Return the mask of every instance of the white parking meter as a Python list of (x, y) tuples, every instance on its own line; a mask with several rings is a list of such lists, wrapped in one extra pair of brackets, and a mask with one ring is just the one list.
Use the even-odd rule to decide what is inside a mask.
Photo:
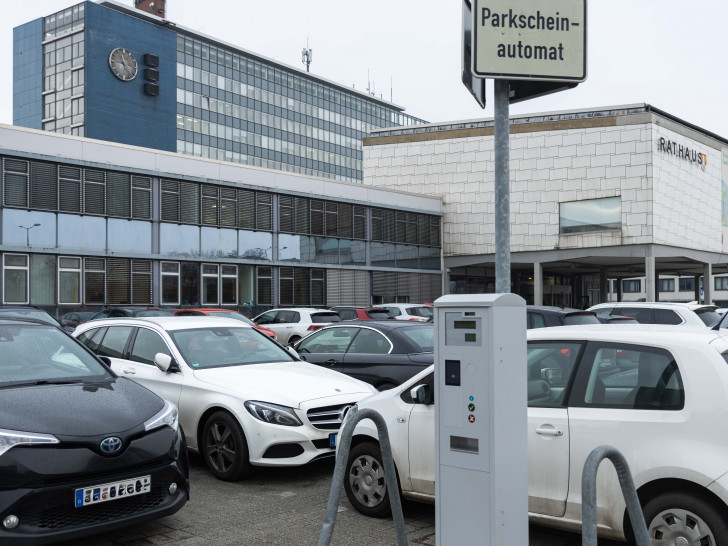
[(435, 301), (435, 378), (436, 446), (435, 453), (436, 489), (436, 540), (438, 545), (473, 544), (489, 546), (524, 546), (528, 544), (528, 502), (526, 356), (526, 315), (525, 300), (514, 294), (445, 295)]

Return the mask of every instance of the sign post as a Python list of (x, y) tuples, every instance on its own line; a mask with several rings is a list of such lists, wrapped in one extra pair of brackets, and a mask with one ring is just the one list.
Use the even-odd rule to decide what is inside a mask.
[(587, 71), (586, 56), (586, 0), (472, 0), (472, 77), (477, 78), (495, 78), (494, 146), (495, 154), (495, 268), (497, 293), (510, 293), (510, 254), (509, 103), (521, 101), (570, 88), (585, 80)]

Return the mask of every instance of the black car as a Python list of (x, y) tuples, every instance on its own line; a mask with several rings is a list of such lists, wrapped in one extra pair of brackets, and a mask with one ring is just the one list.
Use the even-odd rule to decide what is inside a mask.
[(527, 329), (556, 326), (594, 324), (601, 324), (595, 312), (568, 308), (527, 305)]
[(97, 312), (91, 311), (80, 311), (74, 312), (67, 313), (61, 317), (60, 324), (65, 328), (75, 329), (79, 325), (93, 318), (97, 315)]
[(3, 546), (46, 543), (68, 540), (131, 525), (177, 512), (188, 500), (189, 486), (186, 442), (177, 422), (177, 408), (133, 381), (117, 377), (106, 365), (75, 340), (57, 328), (37, 321), (0, 319), (0, 542)]
[(383, 321), (366, 320), (346, 322), (324, 327), (293, 345), (301, 359), (354, 377), (371, 384), (380, 390), (392, 388), (399, 385), (433, 363), (434, 329), (432, 324), (391, 320)]
[(7, 318), (16, 318), (36, 320), (58, 327), (63, 327), (63, 325), (54, 317), (44, 310), (38, 307), (29, 305), (19, 305), (5, 304), (0, 306), (0, 319)]
[(149, 317), (170, 316), (174, 316), (174, 309), (147, 308), (143, 307), (113, 307), (109, 308), (106, 308), (94, 315), (90, 320), (109, 318), (130, 317)]

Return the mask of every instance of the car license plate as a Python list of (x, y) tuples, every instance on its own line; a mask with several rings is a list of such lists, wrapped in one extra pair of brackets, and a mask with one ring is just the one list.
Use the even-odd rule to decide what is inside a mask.
[(336, 440), (337, 434), (335, 433), (331, 433), (329, 436), (329, 444), (331, 448), (335, 448), (336, 446)]
[(81, 507), (110, 501), (147, 493), (151, 490), (151, 476), (147, 475), (146, 476), (93, 486), (75, 490), (75, 507)]

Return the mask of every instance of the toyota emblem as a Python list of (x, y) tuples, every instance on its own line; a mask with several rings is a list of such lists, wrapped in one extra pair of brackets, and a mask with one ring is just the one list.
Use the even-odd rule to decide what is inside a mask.
[(119, 451), (122, 446), (122, 442), (120, 438), (116, 437), (108, 437), (101, 441), (100, 446), (101, 451), (106, 454), (113, 454)]

